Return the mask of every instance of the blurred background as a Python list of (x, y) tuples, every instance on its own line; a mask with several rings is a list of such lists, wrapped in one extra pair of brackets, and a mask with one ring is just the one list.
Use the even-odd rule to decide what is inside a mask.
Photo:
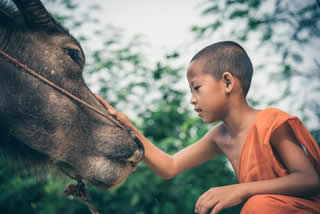
[[(320, 143), (320, 101), (319, 97), (320, 63), (319, 57), (320, 41), (320, 0), (268, 0), (178, 0), (174, 1), (136, 0), (81, 1), (77, 0), (48, 0), (43, 2), (47, 8), (81, 43), (86, 55), (85, 79), (90, 88), (128, 116), (143, 133), (157, 146), (168, 153), (173, 154), (201, 138), (214, 124), (206, 125), (194, 114), (189, 102), (190, 96), (185, 73), (191, 57), (205, 46), (221, 40), (233, 40), (241, 44), (247, 51), (254, 65), (254, 78), (248, 97), (250, 104), (258, 109), (272, 106), (280, 108), (299, 117)], [(169, 180), (163, 180), (151, 171), (145, 164), (141, 163), (135, 173), (131, 174), (123, 185), (113, 191), (101, 191), (89, 186), (91, 200), (95, 207), (102, 213), (164, 214), (185, 213), (193, 213), (195, 203), (200, 195), (212, 187), (236, 183), (237, 179), (225, 158), (220, 157)], [(52, 173), (46, 174), (44, 179), (29, 177), (19, 177), (11, 166), (0, 166), (0, 213), (52, 214), (57, 213), (70, 214), (89, 213), (87, 207), (77, 199), (63, 196), (64, 187), (71, 180), (58, 178)], [(241, 206), (225, 209), (222, 213), (239, 213)]]

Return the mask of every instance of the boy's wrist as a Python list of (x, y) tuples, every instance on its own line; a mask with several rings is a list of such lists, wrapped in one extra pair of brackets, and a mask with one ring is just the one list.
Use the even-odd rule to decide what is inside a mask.
[(250, 183), (244, 183), (239, 185), (243, 186), (242, 187), (242, 191), (243, 199), (246, 200), (252, 196), (254, 194), (251, 188), (252, 184), (251, 186)]

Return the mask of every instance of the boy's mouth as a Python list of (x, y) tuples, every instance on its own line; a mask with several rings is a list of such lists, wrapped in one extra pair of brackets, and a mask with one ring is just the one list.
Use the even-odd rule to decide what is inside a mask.
[(194, 112), (195, 111), (199, 113), (203, 111), (199, 108), (194, 108)]

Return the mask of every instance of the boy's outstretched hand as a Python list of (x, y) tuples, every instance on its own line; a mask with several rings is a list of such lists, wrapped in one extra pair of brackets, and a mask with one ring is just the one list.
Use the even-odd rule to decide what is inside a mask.
[(104, 100), (99, 96), (95, 94), (96, 98), (103, 104), (109, 113), (117, 119), (119, 120), (127, 126), (131, 128), (133, 128), (133, 126), (132, 124), (126, 115), (118, 111), (107, 102)]
[(217, 214), (224, 209), (227, 208), (238, 205), (242, 202), (247, 199), (246, 193), (243, 187), (243, 185), (239, 184), (233, 184), (235, 185), (230, 185), (221, 187), (217, 187), (209, 189), (209, 190), (200, 196), (196, 204), (195, 209), (195, 213), (200, 214), (207, 214), (210, 209), (212, 209), (211, 213), (209, 214)]

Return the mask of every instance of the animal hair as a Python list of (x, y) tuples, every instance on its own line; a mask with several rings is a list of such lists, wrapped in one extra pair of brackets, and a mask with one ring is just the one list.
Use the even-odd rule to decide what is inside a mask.
[[(49, 160), (47, 156), (36, 151), (29, 147), (12, 136), (7, 128), (6, 129), (7, 125), (3, 121), (5, 120), (0, 117), (0, 156), (0, 161), (1, 165), (10, 165), (18, 174), (22, 176), (26, 176), (36, 174), (41, 176), (43, 174), (44, 176), (47, 170), (51, 165), (51, 160)], [(13, 2), (13, 1), (4, 0), (0, 0), (0, 28), (6, 28), (14, 31), (16, 29), (27, 29), (23, 16), (19, 10)], [(65, 35), (70, 35), (69, 31), (63, 27), (58, 23), (56, 23), (55, 32), (61, 33)], [(2, 142), (7, 142), (5, 143), (1, 143)]]
[(8, 133), (2, 126), (4, 124), (0, 124), (0, 137), (3, 141), (3, 139), (7, 139), (7, 143), (0, 144), (0, 159), (1, 165), (9, 165), (16, 173), (18, 175), (22, 177), (26, 176), (35, 175), (40, 178), (44, 175), (48, 168), (48, 158), (44, 155), (32, 149), (24, 144), (20, 142)]

